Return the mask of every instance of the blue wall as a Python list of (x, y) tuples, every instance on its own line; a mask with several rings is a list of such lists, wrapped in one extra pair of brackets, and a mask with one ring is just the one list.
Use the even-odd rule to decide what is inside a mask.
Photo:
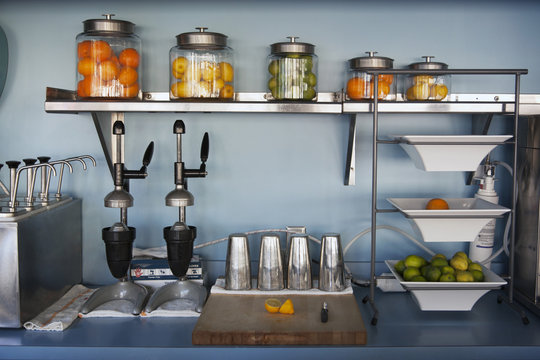
[[(84, 199), (84, 281), (99, 284), (113, 281), (106, 266), (101, 228), (110, 225), (119, 218), (118, 210), (103, 208), (103, 197), (114, 187), (89, 114), (49, 114), (44, 111), (45, 90), (47, 86), (69, 89), (75, 88), (75, 36), (82, 31), (82, 21), (108, 13), (117, 14), (117, 18), (132, 21), (144, 43), (143, 91), (168, 91), (168, 51), (175, 43), (175, 35), (202, 26), (229, 36), (230, 46), (235, 49), (236, 91), (264, 91), (266, 82), (266, 60), (270, 45), (292, 35), (315, 45), (319, 61), (319, 91), (341, 90), (346, 71), (346, 60), (372, 50), (395, 59), (394, 67), (402, 67), (420, 60), (421, 55), (431, 55), (455, 68), (529, 68), (529, 75), (522, 78), (522, 92), (540, 93), (540, 51), (539, 32), (540, 4), (532, 1), (264, 1), (66, 1), (0, 1), (0, 24), (6, 32), (10, 48), (8, 78), (0, 103), (0, 161), (47, 155), (56, 159), (89, 153), (97, 159), (99, 165), (83, 173), (80, 167), (64, 180), (63, 192)], [(211, 148), (207, 178), (189, 180), (197, 204), (187, 210), (188, 223), (198, 227), (197, 244), (226, 236), (230, 233), (292, 225), (305, 225), (311, 234), (318, 237), (324, 232), (340, 232), (345, 245), (357, 233), (370, 226), (371, 168), (371, 124), (369, 115), (360, 116), (357, 151), (357, 185), (349, 188), (343, 185), (349, 117), (333, 115), (227, 114), (126, 114), (126, 167), (138, 170), (145, 146), (153, 139), (156, 147), (147, 180), (130, 182), (136, 205), (129, 210), (129, 224), (137, 228), (136, 247), (163, 246), (162, 227), (170, 225), (177, 219), (177, 209), (164, 206), (164, 197), (173, 187), (173, 164), (175, 160), (175, 139), (171, 131), (174, 120), (184, 119), (187, 129), (184, 144), (184, 160), (189, 167), (197, 167), (200, 142), (204, 131), (210, 132)], [(398, 146), (382, 146), (380, 153), (380, 205), (385, 206), (385, 197), (461, 197), (473, 195), (477, 187), (464, 185), (464, 173), (426, 173), (417, 169)], [(381, 134), (465, 134), (471, 131), (470, 117), (437, 115), (408, 116), (388, 115), (381, 119)], [(513, 92), (512, 78), (454, 78), (453, 91), (458, 92)], [(401, 235), (380, 231), (377, 249), (377, 261), (402, 257), (411, 252), (423, 253)], [(346, 257), (357, 274), (365, 276), (369, 257), (369, 235), (356, 243)], [(214, 274), (223, 274), (226, 246), (224, 242), (198, 251), (211, 262)], [(412, 234), (411, 226), (399, 215), (379, 215), (380, 223), (395, 225)], [(449, 253), (467, 248), (466, 243), (429, 245), (435, 251)], [(508, 202), (508, 182), (502, 169), (497, 189)], [(494, 132), (508, 132), (508, 121), (498, 118)], [(257, 238), (251, 240), (254, 259), (258, 250)], [(0, 176), (7, 183), (7, 171), (3, 170)]]

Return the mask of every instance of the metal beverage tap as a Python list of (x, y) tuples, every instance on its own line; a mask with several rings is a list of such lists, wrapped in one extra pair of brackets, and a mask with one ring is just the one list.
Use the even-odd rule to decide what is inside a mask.
[[(82, 159), (87, 158), (91, 159), (92, 162), (94, 167), (96, 166), (96, 163), (94, 158), (89, 155), (81, 155), (83, 156), (78, 156), (70, 158), (64, 159), (62, 160), (67, 162), (69, 162), (68, 163), (72, 161), (77, 161), (81, 162), (84, 171), (87, 169), (86, 162)], [(60, 169), (58, 185), (56, 194), (55, 195), (56, 198), (60, 198), (62, 197), (61, 190), (63, 175), (64, 167), (65, 163), (62, 163)]]
[[(25, 200), (28, 206), (32, 206), (34, 201), (33, 192), (34, 188), (35, 176), (35, 168), (28, 168), (27, 173), (27, 195), (25, 198)], [(37, 159), (29, 158), (23, 159), (23, 163), (24, 162), (26, 166), (33, 165), (37, 162)]]
[(49, 167), (56, 177), (56, 171), (54, 167), (51, 163), (46, 163), (30, 165), (24, 166), (17, 168), (20, 162), (16, 161), (9, 161), (11, 164), (10, 169), (13, 176), (11, 180), (12, 186), (10, 190), (10, 197), (9, 206), (11, 210), (14, 210), (17, 205), (16, 197), (18, 189), (18, 185), (20, 174), (23, 170), (26, 170), (41, 167)]

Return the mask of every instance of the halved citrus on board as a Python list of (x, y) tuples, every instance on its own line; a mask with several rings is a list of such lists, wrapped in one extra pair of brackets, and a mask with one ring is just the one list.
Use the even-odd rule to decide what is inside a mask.
[(265, 300), (265, 308), (268, 312), (272, 313), (276, 313), (280, 310), (281, 304), (282, 306), (281, 301), (275, 298), (269, 298)]
[(292, 301), (289, 299), (287, 299), (281, 306), (279, 309), (279, 312), (283, 314), (294, 314), (294, 309)]

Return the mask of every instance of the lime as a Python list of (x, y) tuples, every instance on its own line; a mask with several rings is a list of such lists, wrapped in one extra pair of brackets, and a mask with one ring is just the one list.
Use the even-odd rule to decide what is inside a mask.
[(416, 275), (418, 276), (414, 276), (411, 280), (411, 281), (416, 282), (425, 282), (427, 281), (426, 278), (420, 275)]
[(303, 62), (303, 67), (305, 72), (309, 72), (311, 71), (313, 67), (313, 64), (312, 57), (307, 55), (306, 56), (302, 56)]
[(446, 260), (447, 260), (446, 256), (443, 254), (439, 254), (441, 253), (434, 255), (431, 260), (433, 261), (434, 259), (439, 258)]
[(269, 73), (274, 76), (276, 76), (279, 72), (279, 61), (277, 60), (272, 60), (269, 65), (268, 68)]
[(453, 267), (449, 266), (444, 266), (440, 268), (443, 275), (448, 274), (455, 274), (455, 269)]
[(470, 263), (467, 270), (471, 271), (476, 270), (481, 272), (483, 271), (482, 266), (478, 263), (473, 262), (471, 263)]
[(443, 274), (439, 279), (440, 282), (455, 282), (456, 280), (456, 276), (455, 278), (454, 274), (446, 273), (448, 274)]
[(474, 281), (477, 282), (483, 282), (484, 280), (484, 275), (482, 271), (474, 270), (471, 271)]
[(277, 86), (277, 81), (276, 77), (272, 77), (268, 82), (268, 87), (270, 91), (274, 91), (274, 90)]
[(306, 75), (303, 80), (304, 82), (308, 84), (308, 86), (313, 87), (317, 84), (317, 77), (311, 72), (307, 74)]
[(416, 276), (417, 276), (421, 275), (419, 269), (416, 267), (408, 267), (404, 270), (403, 275), (403, 277), (405, 281), (410, 281)]
[(467, 271), (459, 270), (456, 273), (456, 280), (459, 282), (474, 282), (474, 278), (471, 272)]
[(463, 257), (464, 259), (468, 259), (468, 258), (467, 254), (462, 251), (459, 251), (455, 253), (453, 257), (460, 256), (458, 257)]
[(285, 57), (290, 58), (300, 58), (300, 54), (296, 54), (296, 53), (294, 54), (289, 54)]
[(420, 268), (421, 275), (425, 277), (427, 273), (427, 272), (431, 267), (431, 265), (426, 265)]
[(431, 265), (435, 267), (439, 267), (448, 266), (449, 265), (447, 260), (442, 258), (438, 258), (440, 257), (432, 259), (431, 264)]
[(309, 88), (303, 91), (303, 99), (306, 100), (310, 100), (314, 98), (316, 94), (315, 90), (311, 87), (309, 87)]
[(450, 260), (450, 264), (454, 269), (459, 270), (463, 270), (461, 271), (467, 270), (469, 265), (467, 260), (464, 258), (460, 256), (455, 256)]
[(405, 258), (405, 265), (408, 267), (415, 267), (419, 268), (427, 264), (427, 261), (423, 258), (421, 256), (415, 255), (410, 255)]
[(403, 274), (403, 271), (406, 269), (405, 264), (403, 260), (399, 260), (394, 266), (394, 268), (399, 274)]
[(441, 276), (441, 272), (439, 268), (433, 266), (431, 267), (430, 267), (426, 273), (426, 278), (427, 280), (432, 282), (439, 281), (439, 279)]

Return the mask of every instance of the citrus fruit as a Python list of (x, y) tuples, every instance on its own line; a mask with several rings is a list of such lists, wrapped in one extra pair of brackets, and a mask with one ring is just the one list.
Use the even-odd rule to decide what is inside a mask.
[(109, 44), (105, 41), (101, 40), (92, 40), (90, 46), (90, 56), (99, 62), (109, 59), (113, 54), (113, 51)]
[(203, 62), (201, 65), (201, 75), (203, 80), (206, 81), (213, 81), (213, 80), (221, 78), (221, 72), (219, 66), (218, 67), (215, 63), (207, 62)]
[(469, 259), (467, 254), (466, 253), (462, 251), (459, 251), (454, 254), (454, 257), (458, 256), (468, 260)]
[(79, 59), (90, 56), (90, 52), (91, 42), (92, 41), (87, 40), (80, 42), (77, 46), (77, 51), (78, 57)]
[(279, 72), (280, 65), (278, 60), (272, 60), (269, 65), (268, 68), (269, 73), (274, 76), (276, 76)]
[(453, 267), (449, 266), (444, 266), (440, 268), (441, 272), (443, 275), (448, 274), (455, 274), (455, 269)]
[(476, 270), (482, 272), (483, 270), (481, 265), (477, 263), (473, 262), (468, 265), (468, 269), (466, 270), (471, 271)]
[(198, 84), (198, 96), (201, 97), (206, 98), (211, 97), (212, 93), (212, 86), (210, 82), (208, 81), (201, 80)]
[(440, 278), (439, 277), (439, 282), (455, 282), (456, 280), (456, 278), (454, 274), (446, 273), (448, 274), (442, 274)]
[(77, 65), (77, 69), (79, 73), (85, 76), (93, 75), (95, 72), (97, 68), (97, 64), (95, 60), (89, 57), (84, 57), (79, 60), (79, 61)]
[(182, 57), (178, 57), (174, 60), (173, 61), (171, 66), (173, 74), (177, 78), (181, 78), (182, 76), (185, 72), (188, 66), (189, 62), (187, 58), (180, 56)]
[(426, 210), (448, 210), (449, 206), (447, 202), (443, 199), (439, 198), (436, 198), (429, 200), (427, 204), (426, 205)]
[(416, 275), (418, 276), (414, 276), (410, 281), (417, 282), (425, 282), (427, 281), (425, 277), (421, 275)]
[(425, 83), (418, 83), (412, 87), (412, 94), (415, 100), (427, 100), (429, 97), (430, 89), (429, 84)]
[(348, 95), (350, 99), (357, 100), (363, 99), (365, 96), (366, 91), (365, 90), (365, 83), (363, 79), (358, 77), (354, 77), (350, 79), (349, 80), (347, 84), (347, 95)]
[(421, 256), (415, 255), (409, 255), (404, 260), (406, 267), (414, 267), (419, 268), (427, 264), (427, 261), (423, 258)]
[(388, 84), (392, 84), (393, 82), (394, 76), (391, 74), (382, 74), (378, 76), (379, 83), (380, 82), (386, 82)]
[(104, 81), (109, 81), (117, 78), (118, 74), (118, 68), (117, 64), (113, 61), (111, 60), (107, 60), (102, 62), (98, 65), (98, 73), (100, 78)]
[(429, 75), (418, 75), (413, 77), (413, 84), (417, 85), (418, 84), (426, 84), (430, 85), (434, 84), (435, 80), (435, 79), (433, 76)]
[(121, 65), (129, 67), (136, 69), (139, 65), (140, 61), (140, 56), (138, 52), (133, 48), (127, 48), (120, 52), (118, 59)]
[(201, 71), (200, 67), (196, 64), (189, 64), (186, 69), (183, 77), (181, 78), (185, 81), (200, 81), (201, 77)]
[(125, 86), (128, 86), (133, 84), (137, 81), (138, 77), (138, 73), (137, 72), (134, 68), (130, 67), (125, 67), (120, 70), (120, 71), (118, 75), (118, 79), (119, 83)]
[(171, 92), (174, 97), (182, 98), (191, 97), (193, 94), (193, 90), (190, 82), (180, 81), (171, 85)]
[(212, 85), (212, 92), (216, 94), (219, 94), (219, 91), (223, 88), (225, 84), (223, 79), (216, 79), (211, 83)]
[(123, 87), (122, 86), (121, 96), (120, 94), (121, 97), (130, 98), (135, 97), (138, 95), (139, 91), (139, 86), (136, 82), (129, 86)]
[(459, 271), (464, 271), (468, 269), (468, 264), (467, 260), (462, 257), (458, 256), (454, 256), (450, 261), (450, 266)]
[(405, 281), (410, 281), (416, 276), (417, 276), (421, 275), (420, 270), (416, 267), (408, 267), (404, 270), (403, 275), (403, 277)]
[(441, 271), (439, 268), (432, 266), (427, 270), (425, 277), (427, 280), (432, 282), (439, 281), (439, 279), (441, 276)]
[(310, 87), (305, 90), (304, 89), (303, 95), (303, 99), (306, 100), (310, 100), (314, 98), (316, 94), (315, 90), (311, 87)]
[(477, 270), (473, 270), (471, 271), (474, 281), (477, 282), (483, 282), (484, 280), (484, 275), (482, 271)]
[(442, 267), (447, 266), (449, 265), (447, 260), (445, 259), (440, 258), (436, 258), (431, 261), (431, 265), (435, 267)]
[(421, 275), (425, 277), (427, 273), (427, 272), (431, 266), (432, 265), (427, 265), (420, 268)]
[(402, 274), (406, 267), (404, 261), (405, 260), (400, 260), (394, 265), (394, 269), (400, 274)]
[(447, 96), (448, 92), (448, 88), (443, 84), (438, 84), (431, 86), (430, 93), (430, 98), (434, 99), (435, 100), (441, 100), (445, 98)]
[(234, 70), (231, 64), (226, 62), (221, 62), (219, 63), (219, 67), (221, 74), (221, 78), (222, 78), (224, 82), (232, 82), (234, 78)]
[(271, 313), (277, 313), (280, 309), (281, 305), (281, 301), (275, 298), (270, 298), (266, 299), (264, 304), (267, 311)]
[(436, 258), (441, 258), (445, 260), (447, 260), (446, 256), (443, 254), (439, 254), (441, 253), (437, 254), (432, 257), (432, 261)]
[(309, 85), (307, 86), (314, 87), (317, 83), (317, 78), (314, 74), (310, 72), (304, 77), (303, 81)]
[(456, 273), (456, 280), (459, 282), (474, 282), (474, 278), (471, 272), (467, 271), (458, 270)]
[(288, 299), (280, 306), (279, 311), (279, 313), (286, 314), (294, 314), (294, 307), (292, 301), (289, 299)]
[(226, 84), (221, 90), (219, 94), (219, 97), (222, 98), (233, 98), (234, 94), (234, 89), (232, 85)]
[(409, 87), (411, 88), (408, 88), (406, 92), (406, 96), (407, 100), (410, 100), (413, 101), (417, 99), (414, 97), (414, 87)]

